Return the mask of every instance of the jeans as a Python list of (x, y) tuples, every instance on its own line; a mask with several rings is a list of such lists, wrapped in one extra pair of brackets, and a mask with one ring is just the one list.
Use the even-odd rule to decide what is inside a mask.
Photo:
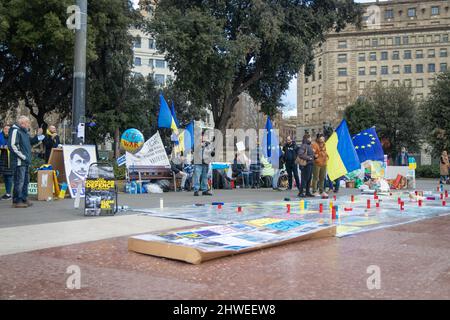
[(311, 163), (312, 164), (307, 164), (306, 166), (302, 168), (301, 173), (302, 182), (301, 183), (300, 193), (306, 192), (306, 194), (310, 194), (310, 187), (312, 176), (313, 164)]
[(276, 189), (277, 187), (278, 189), (278, 182), (280, 175), (280, 169), (274, 169), (274, 174), (272, 180), (272, 188)]
[(253, 175), (248, 171), (242, 171), (243, 182), (244, 188), (250, 187), (253, 183)]
[(13, 203), (22, 203), (20, 202), (26, 203), (27, 201), (28, 194), (29, 174), (29, 166), (16, 166), (14, 172), (14, 180), (13, 199)]
[(208, 170), (209, 168), (207, 164), (195, 164), (194, 167), (193, 182), (194, 180), (194, 192), (198, 192), (200, 189), (204, 192), (208, 191)]
[[(326, 166), (321, 167), (321, 166), (314, 165), (313, 168), (313, 174), (312, 185), (313, 193), (315, 193), (319, 188), (319, 193), (323, 193), (324, 191), (324, 185), (326, 174)], [(319, 183), (319, 185), (316, 184)]]
[(297, 188), (300, 190), (300, 185), (298, 173), (297, 164), (293, 163), (286, 163), (286, 170), (288, 174), (289, 191), (290, 189), (291, 191), (293, 182), (292, 179), (292, 175), (294, 175), (295, 180)]
[(13, 175), (5, 175), (3, 176), (4, 178), (6, 194), (11, 195), (12, 188), (13, 182)]

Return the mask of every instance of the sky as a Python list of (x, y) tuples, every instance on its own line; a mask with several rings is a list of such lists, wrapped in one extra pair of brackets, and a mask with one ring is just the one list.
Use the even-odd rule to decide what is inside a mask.
[[(295, 77), (290, 83), (289, 88), (283, 96), (282, 99), (283, 104), (287, 107), (283, 109), (283, 115), (284, 117), (295, 116), (297, 115), (297, 80)], [(359, 3), (370, 2), (376, 2), (373, 0), (355, 0), (355, 2), (361, 2)], [(133, 0), (135, 7), (137, 7), (139, 0)]]

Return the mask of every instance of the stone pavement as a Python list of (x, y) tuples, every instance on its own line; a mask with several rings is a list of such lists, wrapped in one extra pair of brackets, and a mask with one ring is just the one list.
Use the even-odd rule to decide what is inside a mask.
[[(84, 217), (81, 210), (73, 210), (73, 200), (51, 202), (40, 202), (28, 209), (11, 209), (9, 203), (0, 202), (0, 299), (232, 299), (359, 299), (372, 298), (395, 299), (450, 299), (450, 217), (448, 216), (366, 233), (341, 239), (333, 238), (308, 241), (211, 261), (198, 266), (127, 252), (127, 236), (132, 234), (181, 227), (194, 224), (186, 221), (141, 216), (133, 214), (121, 214), (114, 217)], [(214, 197), (192, 197), (192, 193), (169, 193), (160, 195), (120, 195), (120, 204), (132, 207), (158, 207), (161, 195), (167, 207), (192, 203), (194, 198), (196, 203), (278, 200), (296, 196), (294, 192), (277, 192), (264, 190), (217, 190)], [(66, 289), (67, 268), (75, 264), (81, 268), (81, 290)], [(381, 290), (369, 290), (366, 283), (369, 276), (367, 268), (374, 265), (381, 269)], [(419, 181), (418, 188), (429, 190), (436, 188), (436, 181)], [(340, 195), (356, 191), (343, 189)]]

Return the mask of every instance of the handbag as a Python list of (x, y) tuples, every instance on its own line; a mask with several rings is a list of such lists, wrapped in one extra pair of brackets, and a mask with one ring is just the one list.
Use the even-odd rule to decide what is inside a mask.
[[(307, 164), (307, 160), (303, 159), (298, 156), (297, 157), (295, 161), (296, 164), (302, 167), (306, 166)], [(304, 156), (305, 155), (307, 154), (307, 149), (305, 148)]]

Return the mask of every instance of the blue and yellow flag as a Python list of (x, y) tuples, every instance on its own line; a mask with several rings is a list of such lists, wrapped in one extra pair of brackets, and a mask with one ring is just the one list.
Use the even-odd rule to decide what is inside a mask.
[(353, 136), (353, 144), (358, 155), (360, 162), (362, 163), (368, 160), (384, 162), (384, 152), (380, 141), (374, 128), (372, 127), (361, 132)]
[(170, 128), (174, 131), (177, 132), (178, 130), (177, 126), (170, 110), (167, 103), (162, 94), (160, 94), (160, 108), (158, 118), (158, 127), (161, 128)]
[(329, 157), (327, 168), (328, 174), (331, 180), (333, 181), (340, 177), (360, 168), (360, 162), (351, 138), (346, 121), (344, 119), (326, 142), (326, 147)]

